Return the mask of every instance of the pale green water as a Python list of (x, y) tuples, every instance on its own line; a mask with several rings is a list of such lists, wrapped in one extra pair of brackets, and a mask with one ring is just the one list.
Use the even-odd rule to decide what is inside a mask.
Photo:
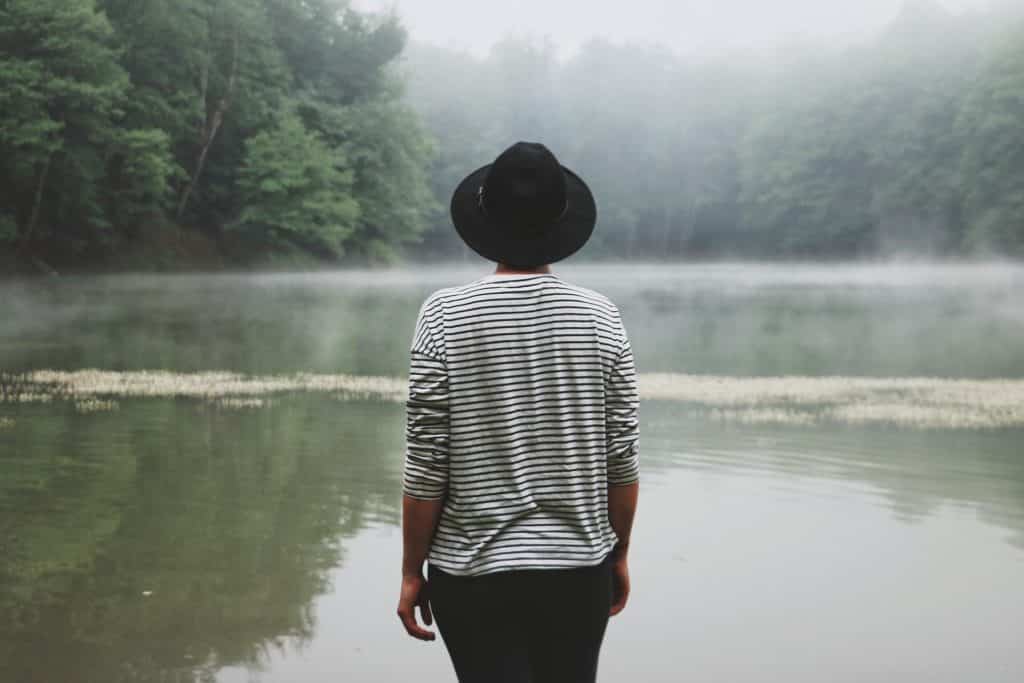
[[(332, 681), (454, 680), (442, 645), (411, 641), (394, 618), (400, 549), (399, 512), (404, 413), (401, 403), (286, 392), (259, 408), (231, 408), (187, 398), (117, 398), (117, 409), (82, 413), (69, 401), (0, 403), (0, 509), (0, 682), (236, 681), (325, 682)], [(746, 424), (697, 418), (683, 402), (649, 400), (641, 403), (642, 492), (635, 533), (631, 605), (611, 623), (602, 657), (602, 681), (1018, 681), (1024, 679), (1024, 431)], [(1024, 378), (1024, 270), (1011, 267), (579, 267), (565, 265), (558, 274), (611, 295), (622, 308), (641, 372), (675, 371), (697, 374)], [(432, 289), (477, 278), (487, 267), (445, 271), (405, 271), (380, 275), (90, 278), (0, 286), (0, 370), (74, 369), (345, 373), (402, 376), (417, 306)]]

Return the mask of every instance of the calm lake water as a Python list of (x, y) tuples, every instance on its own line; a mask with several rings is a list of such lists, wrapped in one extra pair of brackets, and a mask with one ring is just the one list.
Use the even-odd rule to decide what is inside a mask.
[[(404, 407), (400, 401), (289, 390), (233, 403), (158, 392), (146, 397), (17, 394), (8, 389), (0, 403), (0, 683), (235, 682), (323, 683), (341, 681), (454, 681), (443, 645), (411, 640), (394, 617), (399, 577)], [(627, 609), (609, 623), (600, 680), (728, 682), (1020, 682), (1024, 677), (1024, 428), (906, 427), (879, 423), (752, 421), (696, 410), (687, 401), (646, 399), (640, 404), (642, 479), (631, 562), (634, 591)], [(611, 295), (622, 311), (640, 372), (730, 376), (1024, 379), (1024, 268), (1002, 265), (974, 266), (577, 266), (554, 267), (559, 276)], [(7, 377), (34, 370), (174, 371), (228, 371), (255, 376), (309, 373), (405, 377), (414, 318), (427, 293), (489, 273), (482, 266), (308, 275), (120, 276), (0, 283), (0, 369)]]

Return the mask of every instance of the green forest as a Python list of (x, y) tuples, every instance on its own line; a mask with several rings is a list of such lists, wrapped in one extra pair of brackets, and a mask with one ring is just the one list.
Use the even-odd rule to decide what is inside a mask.
[(541, 140), (591, 184), (598, 201), (600, 225), (579, 259), (822, 258), (1024, 256), (1024, 16), (1009, 9), (954, 15), (929, 2), (912, 1), (882, 33), (851, 46), (794, 45), (785, 51), (699, 59), (678, 57), (670, 48), (592, 41), (565, 59), (545, 40), (520, 38), (501, 41), (485, 58), (410, 41), (399, 16), (360, 13), (343, 0), (0, 0), (0, 268), (24, 271), (361, 265), (471, 257), (448, 223), (447, 202), (457, 180), (517, 140)]
[(137, 268), (164, 263), (182, 252), (203, 266), (227, 253), (239, 264), (304, 253), (323, 261), (375, 261), (393, 259), (399, 248), (420, 235), (434, 206), (425, 180), (432, 149), (415, 115), (402, 99), (401, 85), (389, 67), (403, 50), (407, 35), (394, 17), (366, 17), (333, 0), (2, 0), (0, 12), (0, 241), (15, 260), (57, 266), (111, 262)]

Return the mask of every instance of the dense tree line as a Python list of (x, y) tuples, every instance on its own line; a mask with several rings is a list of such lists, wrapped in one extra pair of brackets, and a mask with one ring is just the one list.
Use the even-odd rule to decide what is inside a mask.
[(170, 253), (210, 251), (239, 263), (309, 257), (335, 263), (389, 262), (404, 257), (464, 257), (470, 254), (449, 225), (446, 205), (457, 180), (517, 139), (542, 140), (590, 181), (599, 199), (600, 227), (582, 257), (853, 257), (895, 253), (937, 255), (1024, 254), (1024, 20), (1011, 10), (952, 16), (930, 1), (910, 0), (898, 20), (869, 42), (844, 49), (810, 46), (780, 54), (685, 60), (662, 48), (592, 41), (567, 60), (560, 60), (552, 43), (526, 39), (503, 41), (485, 59), (426, 45), (410, 45), (397, 17), (356, 13), (346, 0), (0, 0), (0, 269), (11, 263), (160, 265)]
[(405, 32), (394, 16), (368, 16), (352, 10), (346, 0), (1, 0), (0, 5), (0, 249), (21, 259), (63, 264), (100, 261), (134, 245), (164, 241), (170, 247), (199, 235), (248, 257), (297, 250), (331, 259), (392, 259), (403, 243), (416, 239), (433, 204), (424, 178), (430, 147), (413, 114), (402, 102), (400, 84), (388, 68), (405, 44)]
[[(840, 50), (809, 47), (770, 59), (745, 56), (702, 61), (679, 58), (664, 49), (591, 41), (569, 60), (560, 62), (551, 43), (521, 39), (502, 42), (483, 60), (430, 46), (412, 45), (405, 60), (412, 102), (440, 143), (431, 178), (441, 200), (466, 170), (487, 162), (511, 140), (540, 139), (591, 182), (599, 202), (600, 225), (584, 256), (833, 258), (896, 254), (941, 256), (987, 254), (1024, 255), (1024, 22), (1009, 11), (953, 17), (931, 2), (909, 2), (895, 22), (869, 42)], [(457, 254), (463, 250), (442, 221), (427, 236), (435, 254)]]

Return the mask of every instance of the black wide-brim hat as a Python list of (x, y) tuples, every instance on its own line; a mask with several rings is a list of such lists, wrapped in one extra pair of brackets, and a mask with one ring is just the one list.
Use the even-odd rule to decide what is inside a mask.
[(597, 212), (595, 200), (587, 184), (573, 171), (561, 165), (552, 153), (542, 144), (519, 142), (504, 151), (495, 161), (472, 172), (459, 183), (451, 199), (451, 216), (457, 232), (470, 248), (485, 258), (515, 267), (534, 267), (559, 261), (578, 251), (591, 238), (596, 222)]

